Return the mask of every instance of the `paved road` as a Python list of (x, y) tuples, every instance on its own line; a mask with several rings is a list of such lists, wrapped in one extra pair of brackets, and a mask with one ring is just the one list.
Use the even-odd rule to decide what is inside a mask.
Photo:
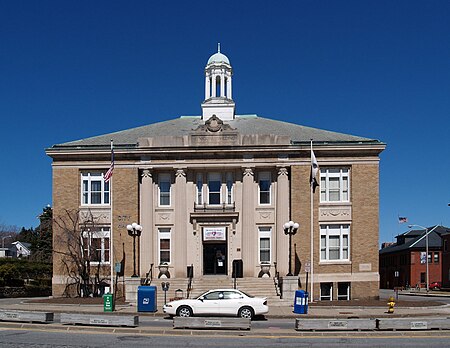
[(0, 328), (0, 347), (17, 348), (29, 347), (40, 348), (67, 347), (71, 348), (92, 347), (112, 347), (116, 348), (145, 347), (169, 347), (173, 348), (184, 347), (268, 347), (428, 347), (432, 346), (441, 347), (447, 347), (450, 337), (450, 333), (435, 332), (429, 333), (386, 333), (382, 334), (372, 333), (341, 334), (337, 333), (331, 335), (317, 334), (301, 335), (296, 336), (279, 334), (272, 332), (253, 334), (230, 332), (222, 332), (218, 333), (202, 331), (198, 333), (183, 335), (178, 333), (168, 334), (140, 334), (106, 333), (96, 332), (82, 328), (75, 332), (67, 331), (53, 331), (49, 328), (44, 331), (29, 329), (14, 329)]

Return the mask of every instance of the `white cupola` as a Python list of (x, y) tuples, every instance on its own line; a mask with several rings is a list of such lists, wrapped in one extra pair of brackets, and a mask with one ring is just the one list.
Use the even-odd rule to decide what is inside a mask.
[(218, 45), (218, 52), (212, 55), (209, 59), (205, 68), (205, 99), (202, 104), (202, 119), (206, 121), (211, 117), (215, 115), (222, 120), (233, 120), (234, 118), (235, 104), (232, 99), (232, 69), (228, 58), (220, 52), (220, 42)]

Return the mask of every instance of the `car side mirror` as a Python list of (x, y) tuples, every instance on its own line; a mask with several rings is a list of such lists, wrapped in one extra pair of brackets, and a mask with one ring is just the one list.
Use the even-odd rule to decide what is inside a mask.
[(201, 297), (198, 299), (202, 302), (205, 300), (203, 299), (205, 298)]

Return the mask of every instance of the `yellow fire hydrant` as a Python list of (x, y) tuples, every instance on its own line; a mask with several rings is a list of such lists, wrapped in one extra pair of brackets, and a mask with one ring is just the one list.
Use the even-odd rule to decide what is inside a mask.
[(388, 312), (386, 313), (394, 313), (394, 305), (395, 307), (394, 297), (391, 296), (388, 300), (390, 302), (386, 303), (388, 304)]

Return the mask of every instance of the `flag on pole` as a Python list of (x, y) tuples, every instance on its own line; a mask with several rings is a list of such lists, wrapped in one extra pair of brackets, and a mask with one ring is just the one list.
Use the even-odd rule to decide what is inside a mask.
[(408, 222), (408, 218), (406, 217), (400, 217), (399, 215), (398, 219), (398, 223), (406, 223)]
[(114, 155), (113, 142), (111, 139), (111, 162), (110, 167), (104, 176), (104, 180), (105, 182), (109, 182), (113, 174), (114, 166)]
[(319, 167), (314, 153), (312, 149), (312, 141), (311, 143), (311, 163), (310, 180), (310, 184), (314, 194), (315, 192), (315, 190), (319, 185), (316, 178)]

